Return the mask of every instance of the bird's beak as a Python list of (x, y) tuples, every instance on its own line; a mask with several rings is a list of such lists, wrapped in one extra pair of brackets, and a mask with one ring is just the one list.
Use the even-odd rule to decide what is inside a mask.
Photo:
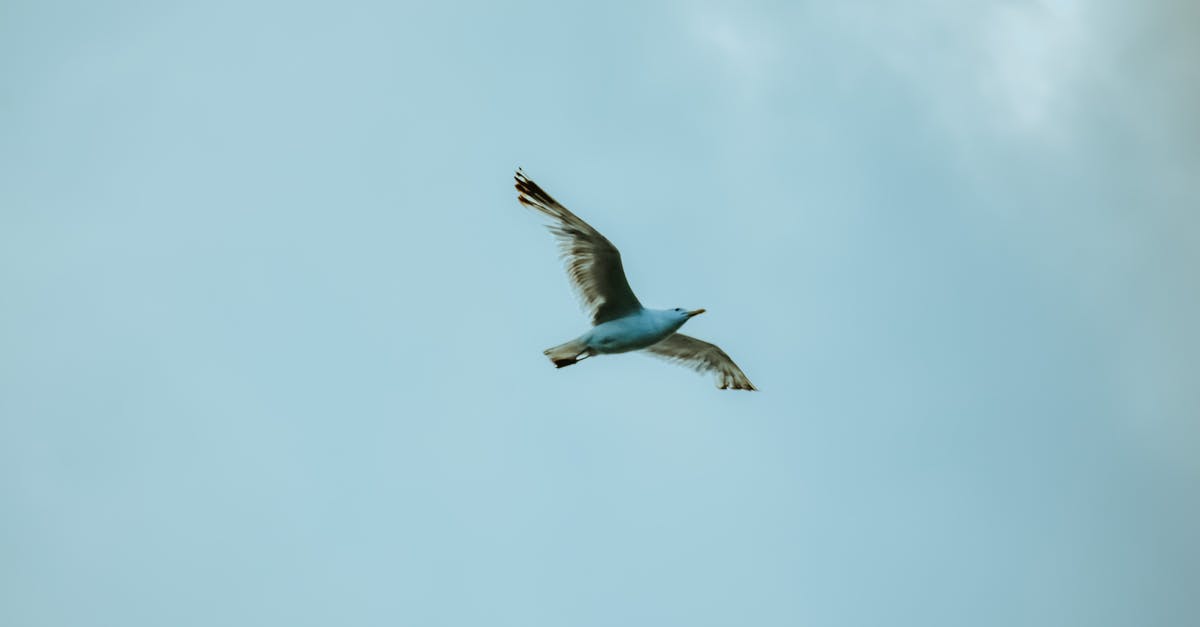
[(700, 314), (705, 313), (706, 310), (703, 308), (702, 308), (690, 311), (687, 312), (689, 318), (693, 317)]

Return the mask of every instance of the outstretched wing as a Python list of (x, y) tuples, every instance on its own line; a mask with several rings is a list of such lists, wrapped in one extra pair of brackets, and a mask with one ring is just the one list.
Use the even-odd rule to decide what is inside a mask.
[(629, 285), (625, 276), (619, 250), (601, 234), (550, 196), (520, 170), (514, 175), (520, 203), (550, 217), (554, 221), (547, 225), (558, 241), (570, 281), (591, 314), (593, 325), (625, 316), (641, 309), (641, 305)]
[(675, 333), (663, 340), (644, 349), (654, 355), (692, 368), (699, 372), (714, 372), (716, 376), (716, 384), (720, 389), (757, 390), (741, 370), (724, 351), (717, 346), (680, 333)]

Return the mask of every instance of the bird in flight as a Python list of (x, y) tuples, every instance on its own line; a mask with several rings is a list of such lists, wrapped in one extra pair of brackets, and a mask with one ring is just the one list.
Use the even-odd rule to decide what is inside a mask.
[(644, 308), (632, 291), (625, 276), (619, 251), (609, 240), (550, 196), (519, 169), (514, 175), (520, 203), (539, 212), (552, 220), (547, 226), (556, 238), (565, 261), (569, 279), (592, 317), (592, 328), (577, 338), (544, 351), (557, 368), (565, 367), (592, 356), (643, 350), (655, 356), (688, 366), (700, 372), (713, 372), (719, 389), (756, 390), (752, 383), (726, 353), (717, 346), (676, 331), (692, 317), (704, 313), (704, 309), (687, 310), (680, 308), (658, 310)]

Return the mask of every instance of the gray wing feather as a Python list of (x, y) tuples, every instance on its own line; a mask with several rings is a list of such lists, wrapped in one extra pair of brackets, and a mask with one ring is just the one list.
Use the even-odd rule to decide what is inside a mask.
[(519, 193), (518, 201), (554, 220), (547, 226), (558, 240), (570, 281), (591, 315), (593, 325), (625, 316), (643, 308), (626, 280), (619, 251), (611, 242), (584, 221), (556, 201), (518, 169), (515, 175), (515, 186)]
[(654, 355), (690, 367), (699, 372), (712, 372), (716, 374), (715, 383), (720, 389), (757, 390), (742, 371), (725, 352), (715, 345), (680, 333), (676, 333), (644, 350)]

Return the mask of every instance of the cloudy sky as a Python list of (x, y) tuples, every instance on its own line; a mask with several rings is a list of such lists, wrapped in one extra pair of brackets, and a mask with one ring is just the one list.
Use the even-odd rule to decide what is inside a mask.
[[(1200, 159), (1200, 10), (1194, 2), (1013, 1), (877, 3), (729, 3), (81, 2), (11, 0), (0, 4), (0, 562), (0, 624), (21, 626), (440, 625), (1186, 626), (1200, 623)], [(763, 391), (724, 393), (696, 373), (635, 354), (598, 359), (557, 372), (540, 353), (586, 329), (544, 229), (515, 199), (510, 176), (517, 165), (621, 247), (630, 281), (647, 306), (707, 308), (686, 330), (725, 347)]]

